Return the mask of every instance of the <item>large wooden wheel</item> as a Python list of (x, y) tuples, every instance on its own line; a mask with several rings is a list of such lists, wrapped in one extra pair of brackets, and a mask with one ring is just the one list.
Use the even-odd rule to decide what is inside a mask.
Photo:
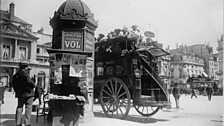
[(138, 105), (134, 104), (133, 103), (134, 107), (138, 113), (142, 115), (147, 117), (151, 116), (155, 114), (159, 111), (160, 107), (146, 106)]
[(110, 78), (102, 85), (100, 93), (100, 103), (104, 112), (106, 116), (113, 118), (115, 118), (124, 119), (128, 114), (130, 109), (131, 103), (131, 98), (130, 93), (127, 87), (124, 82), (120, 79), (115, 77), (111, 77), (113, 78)]

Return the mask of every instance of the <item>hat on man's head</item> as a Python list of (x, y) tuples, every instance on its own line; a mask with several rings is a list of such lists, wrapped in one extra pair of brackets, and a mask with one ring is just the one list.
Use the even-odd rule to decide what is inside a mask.
[(29, 64), (25, 63), (20, 62), (19, 65), (20, 68), (23, 69), (27, 67), (29, 66), (27, 65)]

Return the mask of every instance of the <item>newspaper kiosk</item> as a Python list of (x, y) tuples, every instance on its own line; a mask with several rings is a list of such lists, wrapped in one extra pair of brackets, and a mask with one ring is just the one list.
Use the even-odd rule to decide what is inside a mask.
[(93, 104), (93, 80), (94, 54), (93, 56), (94, 48), (94, 32), (97, 27), (97, 22), (94, 20), (93, 15), (88, 7), (82, 1), (78, 0), (68, 0), (64, 2), (54, 14), (54, 17), (50, 20), (50, 24), (53, 28), (52, 49), (47, 50), (50, 56), (50, 96), (49, 94), (50, 102), (50, 106), (52, 113), (52, 126), (73, 126), (78, 125), (80, 117), (85, 122), (86, 119), (93, 117), (93, 112), (92, 108)]

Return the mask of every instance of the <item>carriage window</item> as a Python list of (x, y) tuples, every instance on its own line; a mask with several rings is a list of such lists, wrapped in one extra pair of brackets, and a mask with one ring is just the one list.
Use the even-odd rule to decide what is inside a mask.
[(108, 75), (112, 75), (113, 73), (113, 67), (112, 66), (108, 66), (106, 69), (106, 71)]
[(103, 67), (97, 67), (97, 75), (100, 76), (104, 74), (104, 71)]
[(117, 65), (116, 68), (116, 74), (121, 74), (122, 72), (122, 66), (121, 65)]

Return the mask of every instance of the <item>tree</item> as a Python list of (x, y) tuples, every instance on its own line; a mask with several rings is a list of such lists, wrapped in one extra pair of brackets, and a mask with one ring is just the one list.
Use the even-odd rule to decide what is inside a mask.
[(105, 36), (105, 35), (101, 33), (99, 34), (98, 35), (97, 41), (100, 42)]
[(122, 30), (120, 29), (115, 29), (114, 32), (116, 35), (116, 36), (120, 36), (119, 35)]

